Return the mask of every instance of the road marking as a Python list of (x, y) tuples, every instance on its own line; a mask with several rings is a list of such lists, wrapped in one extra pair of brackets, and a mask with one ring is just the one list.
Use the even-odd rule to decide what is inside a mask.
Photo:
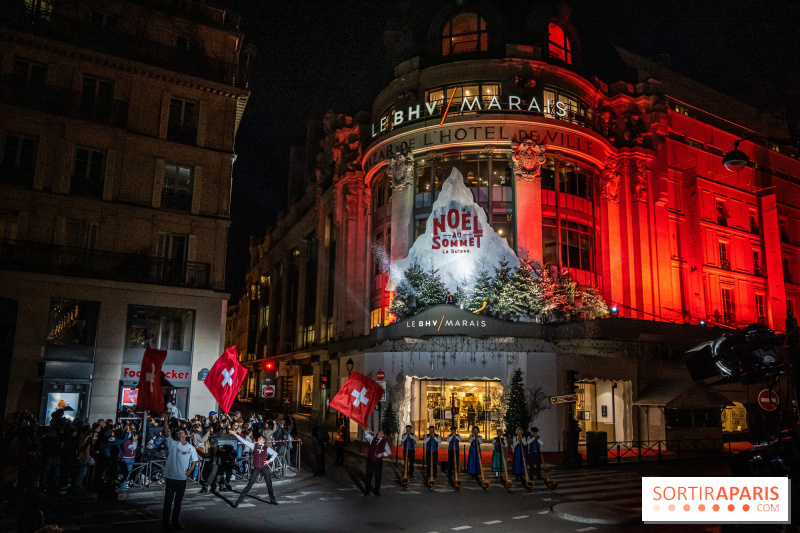
[[(243, 503), (239, 505), (239, 508), (245, 508), (254, 507), (257, 505), (250, 503)], [(183, 508), (182, 509), (183, 511)]]
[(503, 522), (500, 520), (494, 520), (490, 521), (484, 522), (484, 524), (489, 525), (497, 524)]
[(598, 529), (594, 527), (588, 527), (580, 529), (574, 530), (579, 533), (583, 533), (591, 531)]
[(340, 488), (337, 490), (342, 491), (353, 491), (360, 490), (359, 488), (355, 487), (349, 487), (345, 488)]
[(542, 515), (547, 514), (551, 513), (550, 512), (550, 510), (546, 510), (538, 512), (538, 514)]
[(519, 516), (515, 516), (511, 518), (514, 519), (516, 519), (514, 520), (529, 518), (529, 516), (527, 515), (521, 515)]
[(548, 498), (543, 498), (542, 501), (559, 501), (558, 499)]
[(342, 500), (345, 498), (336, 496), (334, 497), (320, 497), (319, 499), (323, 501), (329, 501)]
[(302, 502), (295, 500), (284, 500), (280, 501), (279, 499), (278, 503), (281, 504), (301, 504)]
[(451, 528), (452, 530), (456, 531), (470, 529), (473, 527), (471, 526), (465, 525), (467, 526), (462, 526)]
[(402, 494), (421, 494), (421, 492), (419, 491), (403, 491), (399, 493)]

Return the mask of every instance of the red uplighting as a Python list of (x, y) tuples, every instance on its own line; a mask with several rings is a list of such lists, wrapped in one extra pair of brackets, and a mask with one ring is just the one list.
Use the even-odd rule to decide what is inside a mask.
[(267, 362), (265, 365), (265, 368), (268, 370), (273, 370), (275, 365), (271, 362)]

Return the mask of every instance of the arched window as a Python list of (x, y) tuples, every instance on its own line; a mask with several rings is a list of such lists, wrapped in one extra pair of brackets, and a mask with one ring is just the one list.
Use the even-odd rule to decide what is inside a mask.
[(442, 32), (442, 56), (464, 53), (482, 51), (488, 50), (488, 35), (486, 29), (486, 21), (479, 14), (472, 12), (466, 12), (457, 14), (446, 23)]
[(554, 23), (549, 23), (549, 57), (561, 60), (568, 64), (572, 64), (572, 55), (570, 43), (563, 30), (561, 27)]

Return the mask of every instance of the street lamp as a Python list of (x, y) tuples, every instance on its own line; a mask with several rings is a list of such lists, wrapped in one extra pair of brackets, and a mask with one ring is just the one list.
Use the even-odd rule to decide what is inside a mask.
[(760, 135), (749, 135), (735, 141), (734, 142), (734, 149), (723, 156), (722, 162), (728, 171), (733, 172), (738, 172), (744, 168), (750, 161), (749, 157), (745, 153), (738, 149), (739, 145), (742, 141), (758, 138), (765, 139), (780, 144), (794, 145), (794, 141), (791, 139), (781, 139)]
[(354, 367), (354, 363), (352, 359), (350, 357), (346, 363), (346, 367), (349, 375), (352, 373)]

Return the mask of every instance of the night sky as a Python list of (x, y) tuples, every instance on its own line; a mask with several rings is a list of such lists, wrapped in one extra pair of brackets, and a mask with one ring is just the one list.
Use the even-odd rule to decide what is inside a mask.
[[(227, 268), (227, 288), (235, 299), (244, 286), (250, 235), (262, 240), (265, 231), (286, 207), (286, 185), (290, 146), (303, 146), (306, 125), (309, 119), (320, 119), (327, 110), (350, 115), (371, 109), (372, 100), (390, 80), (393, 66), (387, 61), (383, 41), (384, 29), (397, 27), (397, 17), (418, 5), (430, 7), (428, 13), (444, 3), (433, 0), (419, 2), (412, 0), (317, 1), (225, 0), (224, 4), (241, 13), (246, 46), (251, 43), (258, 52), (251, 62), (251, 96), (237, 136)], [(792, 126), (800, 119), (800, 3), (785, 1), (601, 1), (573, 2), (573, 22), (579, 34), (586, 60), (604, 49), (592, 44), (603, 40), (619, 45), (646, 58), (655, 59), (693, 80), (735, 97), (765, 112), (784, 113)], [(525, 16), (538, 2), (505, 2), (526, 7)]]

